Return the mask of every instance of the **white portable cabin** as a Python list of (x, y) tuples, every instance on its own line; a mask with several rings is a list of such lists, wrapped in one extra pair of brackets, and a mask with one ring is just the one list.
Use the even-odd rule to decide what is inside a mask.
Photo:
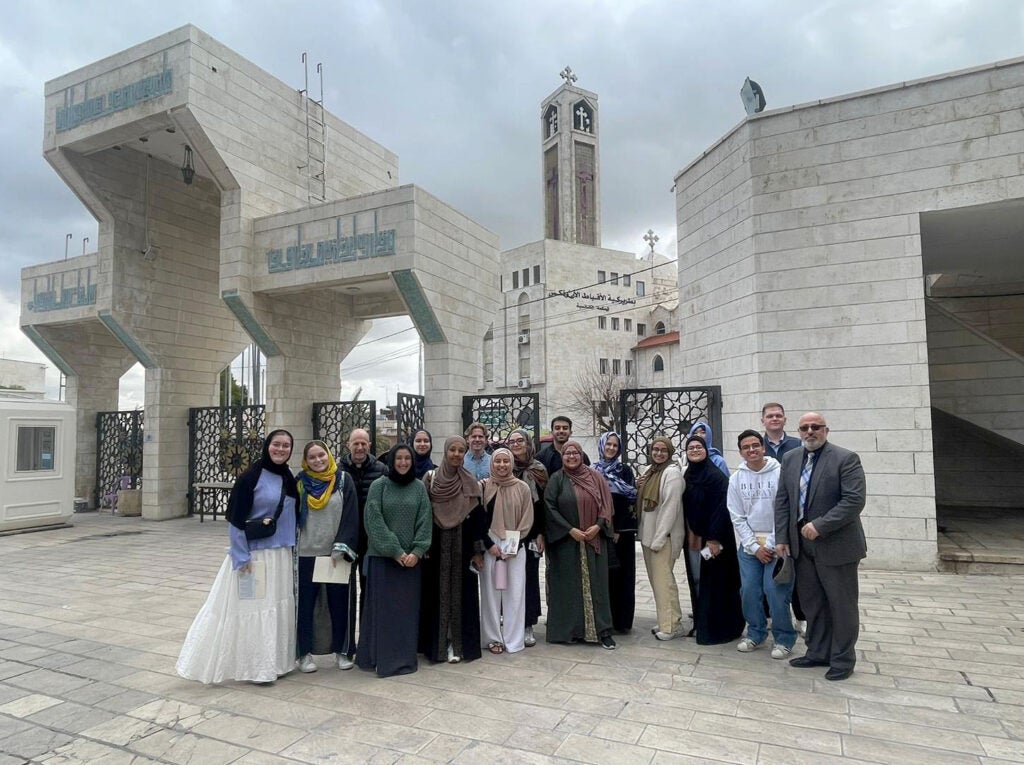
[(74, 510), (76, 439), (76, 413), (74, 407), (66, 403), (33, 397), (8, 391), (0, 391), (0, 462), (3, 472), (3, 483), (0, 492), (0, 532), (65, 524)]

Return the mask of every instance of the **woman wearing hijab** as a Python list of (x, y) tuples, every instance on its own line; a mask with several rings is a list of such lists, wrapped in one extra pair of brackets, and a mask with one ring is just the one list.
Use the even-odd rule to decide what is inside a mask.
[(655, 436), (649, 448), (649, 468), (641, 478), (639, 498), (640, 515), (639, 523), (642, 551), (655, 602), (658, 625), (652, 632), (658, 640), (670, 640), (684, 635), (678, 588), (673, 570), (675, 563), (685, 545), (686, 537), (682, 498), (684, 482), (681, 472), (672, 459), (675, 450), (670, 440), (663, 436)]
[(709, 424), (703, 421), (699, 421), (692, 426), (687, 437), (699, 436), (706, 445), (710, 462), (719, 468), (723, 472), (727, 479), (730, 477), (730, 471), (725, 459), (721, 453), (713, 444), (713, 436), (711, 428)]
[(526, 430), (516, 429), (510, 433), (507, 442), (514, 459), (513, 472), (515, 477), (525, 482), (530, 489), (533, 505), (533, 525), (525, 540), (527, 548), (525, 552), (525, 630), (524, 645), (529, 648), (537, 644), (534, 629), (542, 613), (539, 577), (539, 564), (545, 549), (545, 538), (544, 533), (546, 512), (544, 504), (544, 493), (549, 477), (546, 468), (536, 459), (533, 439)]
[(421, 595), (421, 561), (431, 543), (431, 514), (429, 498), (423, 484), (416, 479), (413, 467), (414, 453), (409, 446), (401, 444), (393, 447), (388, 456), (388, 473), (373, 482), (368, 491), (364, 520), (368, 542), (368, 550), (362, 564), (367, 583), (365, 605), (361, 613), (360, 636), (356, 662), (360, 669), (373, 670), (381, 677), (413, 673), (418, 669), (417, 648)]
[(578, 442), (569, 440), (562, 449), (563, 468), (552, 475), (545, 492), (547, 548), (548, 560), (546, 569), (549, 597), (546, 639), (548, 643), (599, 642), (605, 649), (615, 649), (608, 591), (608, 547), (613, 534), (612, 518), (613, 504), (608, 486), (601, 474), (583, 463), (583, 450)]
[(432, 448), (432, 437), (430, 433), (424, 429), (420, 429), (414, 432), (412, 442), (412, 448), (414, 455), (414, 473), (416, 478), (422, 480), (424, 475), (429, 471), (436, 469), (437, 466), (433, 463), (431, 458)]
[(455, 663), (480, 658), (481, 654), (478, 572), (483, 566), (483, 556), (477, 552), (486, 536), (486, 528), (482, 523), (481, 489), (479, 484), (463, 465), (468, 444), (462, 436), (451, 436), (444, 443), (444, 458), (440, 467), (427, 473), (423, 480), (431, 500), (433, 519), (433, 539), (424, 567), (423, 596), (421, 602), (420, 651), (431, 661)]
[(742, 636), (745, 624), (741, 606), (739, 569), (735, 540), (727, 504), (728, 480), (709, 458), (706, 442), (698, 436), (692, 436), (686, 440), (686, 467), (683, 503), (687, 532), (687, 555), (685, 559), (694, 615), (694, 629), (698, 643), (704, 645), (731, 642)]
[(624, 634), (632, 629), (635, 609), (635, 576), (636, 572), (635, 551), (637, 521), (634, 509), (637, 493), (633, 473), (630, 467), (620, 461), (621, 439), (618, 433), (610, 431), (601, 435), (598, 442), (599, 459), (593, 466), (604, 478), (611, 493), (613, 505), (613, 524), (614, 532), (609, 571), (609, 594), (613, 628)]
[[(352, 477), (340, 470), (327, 444), (319, 439), (307, 443), (303, 451), (302, 470), (297, 476), (299, 499), (297, 651), (299, 658), (299, 670), (306, 673), (318, 670), (311, 654), (334, 653), (337, 668), (344, 670), (352, 669), (355, 650), (355, 589), (353, 585), (354, 566), (346, 583), (322, 583), (312, 581), (316, 557), (330, 558), (332, 567), (355, 563), (359, 532), (359, 514), (357, 494)], [(314, 627), (317, 599), (326, 598), (327, 609), (321, 609), (322, 623)], [(324, 635), (318, 642), (315, 636)]]
[(509, 449), (499, 448), (491, 455), (490, 476), (482, 481), (484, 510), (482, 518), (488, 530), (484, 543), (486, 552), (480, 581), (482, 634), (492, 654), (515, 653), (525, 648), (525, 563), (528, 552), (523, 542), (533, 524), (533, 505), (529, 486), (513, 475), (513, 455)]
[(296, 540), (296, 505), (298, 497), (295, 480), (288, 466), (294, 442), (290, 432), (275, 429), (265, 438), (259, 463), (246, 470), (237, 480), (230, 494), (227, 513), (230, 547), (208, 597), (189, 630), (175, 667), (180, 676), (206, 683), (217, 683), (227, 680), (269, 683), (295, 668), (296, 631), (293, 564), (293, 553)]

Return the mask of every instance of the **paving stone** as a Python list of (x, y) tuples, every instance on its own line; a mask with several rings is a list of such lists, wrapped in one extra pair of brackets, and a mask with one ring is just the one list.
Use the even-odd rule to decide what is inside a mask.
[(39, 694), (30, 694), (16, 700), (0, 705), (0, 713), (20, 718), (26, 718), (38, 712), (53, 706), (61, 704), (61, 699)]
[[(277, 765), (284, 763), (503, 762), (548, 763), (630, 761), (676, 765), (716, 762), (815, 765), (870, 762), (1004, 765), (1020, 759), (1017, 746), (1024, 737), (1024, 623), (1024, 578), (873, 571), (862, 573), (862, 635), (857, 673), (842, 684), (823, 681), (823, 671), (796, 670), (764, 655), (739, 655), (732, 646), (698, 646), (692, 639), (659, 643), (648, 635), (655, 618), (647, 582), (639, 576), (636, 627), (615, 652), (544, 644), (520, 653), (452, 666), (423, 663), (419, 673), (381, 680), (369, 674), (324, 670), (312, 675), (290, 674), (267, 688), (238, 682), (206, 687), (177, 677), (172, 668), (186, 628), (204, 599), (223, 554), (223, 528), (183, 519), (150, 525), (127, 546), (114, 537), (91, 540), (92, 551), (70, 564), (59, 561), (60, 547), (44, 540), (87, 529), (53, 531), (30, 539), (0, 538), (0, 580), (25, 587), (21, 602), (0, 607), (0, 763), (8, 740), (45, 765), (142, 762)], [(184, 588), (169, 587), (160, 577), (138, 576), (155, 562), (167, 569), (195, 571)], [(28, 572), (61, 562), (63, 593), (34, 582)], [(82, 522), (96, 533), (112, 520), (95, 518)], [(160, 627), (128, 633), (134, 623)], [(3, 659), (10, 650), (25, 660)]]
[(0, 739), (0, 753), (32, 759), (36, 759), (49, 752), (72, 741), (72, 737), (60, 732), (51, 730), (37, 725), (32, 725), (13, 734)]

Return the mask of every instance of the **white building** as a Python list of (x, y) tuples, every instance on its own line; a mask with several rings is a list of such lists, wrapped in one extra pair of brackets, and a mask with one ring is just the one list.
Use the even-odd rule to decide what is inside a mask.
[(927, 569), (936, 564), (937, 522), (949, 505), (1022, 507), (1021, 461), (1024, 451), (1024, 264), (1020, 254), (1024, 215), (1024, 58), (749, 116), (676, 175), (681, 336), (673, 381), (721, 384), (724, 397), (724, 442), (728, 445), (742, 429), (756, 425), (764, 401), (783, 401), (791, 417), (812, 409), (826, 415), (834, 442), (859, 451), (867, 474), (868, 502), (864, 515), (870, 564)]
[(0, 390), (11, 390), (21, 392), (35, 398), (43, 398), (45, 394), (45, 379), (46, 365), (35, 362), (22, 361), (10, 359), (0, 359)]
[(598, 95), (574, 86), (575, 77), (568, 68), (562, 75), (567, 81), (540, 104), (545, 239), (502, 252), (500, 276), (501, 302), (482, 349), (482, 386), (485, 390), (539, 392), (541, 429), (546, 430), (552, 417), (561, 413), (573, 419), (575, 435), (591, 450), (602, 429), (599, 418), (608, 416), (609, 394), (633, 385), (638, 377), (632, 348), (655, 329), (649, 318), (652, 307), (676, 297), (676, 271), (669, 260), (660, 254), (641, 259), (632, 253), (601, 248), (601, 235)]

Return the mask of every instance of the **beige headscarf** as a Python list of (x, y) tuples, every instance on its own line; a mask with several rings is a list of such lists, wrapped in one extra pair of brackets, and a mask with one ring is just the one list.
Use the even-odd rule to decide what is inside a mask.
[(447, 454), (452, 444), (459, 443), (468, 451), (467, 441), (462, 436), (451, 436), (444, 442), (444, 455), (440, 467), (432, 471), (428, 492), (432, 504), (434, 520), (442, 529), (450, 529), (458, 526), (481, 501), (481, 488), (476, 479), (462, 466), (457, 468), (448, 463)]
[(494, 458), (500, 455), (507, 455), (511, 467), (514, 463), (514, 457), (508, 448), (499, 448), (492, 453), (490, 477), (483, 480), (483, 500), (486, 507), (493, 497), (495, 504), (489, 531), (498, 539), (506, 539), (506, 530), (519, 530), (521, 537), (525, 537), (533, 526), (533, 506), (530, 488), (525, 482), (517, 478), (510, 472), (508, 478), (498, 478), (495, 473)]
[(654, 511), (660, 504), (660, 488), (661, 474), (665, 468), (672, 464), (672, 458), (676, 448), (666, 436), (657, 436), (651, 440), (650, 449), (656, 444), (663, 444), (669, 453), (667, 459), (659, 465), (654, 463), (653, 458), (649, 451), (650, 467), (640, 481), (639, 505), (644, 512)]

